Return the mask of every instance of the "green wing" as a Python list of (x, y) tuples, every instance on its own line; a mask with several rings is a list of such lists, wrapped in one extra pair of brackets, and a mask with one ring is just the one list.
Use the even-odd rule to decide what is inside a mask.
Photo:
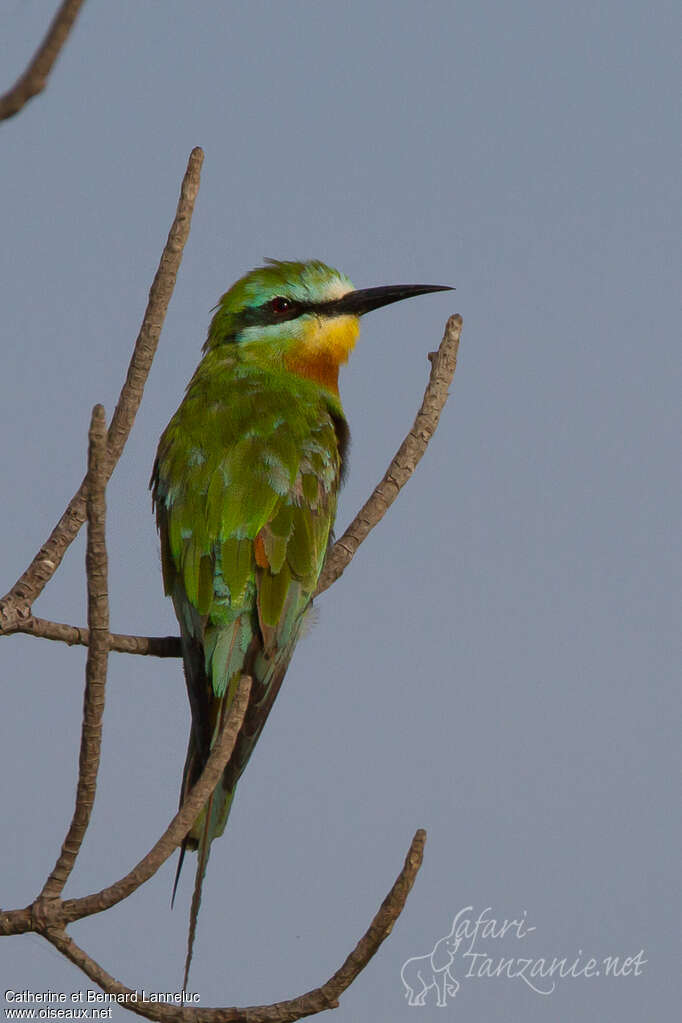
[(180, 803), (202, 770), (217, 732), (231, 705), (241, 673), (249, 673), (253, 680), (249, 705), (230, 763), (182, 846), (176, 887), (186, 847), (199, 849), (188, 937), (184, 987), (189, 973), (204, 876), (212, 840), (224, 831), (237, 783), (261, 731), (280, 686), (321, 571), (333, 523), (347, 429), (340, 406), (314, 383), (292, 375), (241, 366), (223, 347), (208, 352), (190, 383), (185, 399), (162, 436), (152, 476), (152, 488), (160, 535), (165, 590), (172, 598), (180, 626), (184, 666), (192, 719)]
[[(246, 763), (279, 688), (322, 568), (334, 518), (342, 455), (339, 442), (339, 410), (331, 405), (329, 397), (311, 382), (280, 374), (244, 369), (215, 359), (212, 366), (208, 355), (190, 384), (186, 397), (161, 439), (152, 484), (161, 539), (165, 591), (172, 597), (181, 628), (187, 684), (192, 710), (192, 729), (182, 795), (201, 771), (217, 729), (230, 705), (240, 675), (246, 671), (254, 677), (252, 697), (236, 750), (211, 808), (210, 838), (223, 832), (236, 782)], [(198, 842), (203, 822), (199, 818), (190, 838)]]

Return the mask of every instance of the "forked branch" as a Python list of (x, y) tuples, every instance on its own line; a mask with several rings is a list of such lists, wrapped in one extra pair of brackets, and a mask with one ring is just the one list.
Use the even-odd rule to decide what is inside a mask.
[[(122, 391), (108, 431), (101, 405), (94, 408), (89, 439), (88, 474), (49, 538), (0, 605), (0, 633), (20, 632), (88, 646), (82, 736), (75, 812), (57, 862), (37, 899), (24, 909), (0, 913), (0, 935), (34, 932), (40, 933), (107, 993), (122, 996), (134, 994), (109, 974), (69, 937), (66, 924), (114, 906), (151, 877), (184, 839), (230, 759), (248, 704), (251, 679), (242, 676), (233, 705), (200, 777), (165, 832), (149, 852), (124, 878), (90, 896), (63, 901), (61, 895), (85, 836), (93, 804), (100, 756), (101, 728), (108, 654), (110, 650), (178, 657), (179, 639), (109, 634), (105, 518), (105, 489), (134, 421), (178, 271), (198, 189), (203, 153), (196, 148), (190, 156), (175, 217), (150, 294), (149, 301)], [(425, 831), (416, 832), (401, 872), (368, 929), (344, 963), (325, 984), (294, 999), (268, 1006), (234, 1007), (207, 1009), (126, 1000), (125, 1007), (151, 1019), (189, 1023), (283, 1023), (332, 1008), (388, 936), (404, 905), (422, 861)], [(416, 420), (382, 480), (339, 541), (331, 549), (317, 590), (320, 594), (340, 576), (369, 532), (378, 522), (416, 468), (439, 421), (455, 369), (462, 319), (455, 315), (449, 319), (438, 353), (431, 353), (432, 373)], [(59, 566), (65, 551), (87, 517), (88, 527), (86, 566), (88, 589), (88, 629), (84, 629), (32, 617), (31, 605)]]
[(31, 905), (23, 909), (0, 913), (0, 935), (26, 933), (37, 929), (62, 928), (68, 923), (110, 908), (130, 895), (145, 882), (151, 878), (181, 843), (216, 784), (230, 758), (247, 709), (251, 685), (250, 676), (243, 676), (240, 680), (234, 700), (201, 775), (166, 830), (148, 853), (124, 877), (98, 892), (78, 899), (45, 901), (42, 895)]
[[(122, 1005), (134, 1012), (149, 1019), (173, 1023), (288, 1023), (338, 1006), (340, 997), (369, 962), (390, 933), (404, 906), (422, 862), (426, 833), (420, 829), (415, 834), (400, 873), (365, 933), (341, 966), (323, 985), (295, 998), (270, 1005), (214, 1008), (177, 1007), (165, 1004), (135, 1001), (121, 1001)], [(48, 940), (105, 992), (124, 998), (135, 993), (109, 974), (61, 929), (47, 934)]]

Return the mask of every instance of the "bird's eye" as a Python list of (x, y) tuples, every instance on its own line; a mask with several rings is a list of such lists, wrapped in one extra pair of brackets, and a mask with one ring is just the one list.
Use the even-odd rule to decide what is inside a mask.
[(273, 312), (277, 314), (282, 314), (290, 310), (293, 306), (292, 301), (285, 297), (281, 296), (277, 296), (271, 300), (270, 305)]

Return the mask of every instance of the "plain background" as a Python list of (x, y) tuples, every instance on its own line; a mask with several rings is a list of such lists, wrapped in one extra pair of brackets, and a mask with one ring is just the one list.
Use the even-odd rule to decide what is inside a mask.
[[(369, 315), (341, 387), (353, 437), (351, 469), (337, 520), (342, 530), (381, 475), (412, 421), (446, 317), (461, 311), (465, 323), (458, 370), (442, 423), (418, 472), (337, 585), (319, 601), (318, 624), (300, 645), (274, 712), (241, 785), (228, 832), (212, 849), (190, 985), (205, 1005), (266, 1003), (300, 994), (329, 977), (364, 930), (399, 869), (415, 828), (429, 829), (424, 867), (391, 938), (341, 1002), (337, 1020), (671, 1020), (679, 1007), (679, 421), (679, 4), (670, 2), (322, 2), (88, 1), (44, 94), (0, 128), (2, 256), (2, 586), (8, 590), (53, 526), (83, 476), (89, 410), (98, 401), (112, 413), (192, 145), (205, 147), (206, 161), (192, 232), (141, 412), (108, 492), (112, 630), (154, 634), (176, 632), (171, 605), (164, 598), (147, 484), (157, 442), (199, 357), (212, 306), (233, 280), (265, 257), (322, 259), (348, 273), (358, 288), (388, 283), (450, 283), (457, 292), (421, 298)], [(2, 641), (2, 820), (0, 904), (27, 905), (53, 865), (73, 807), (85, 651), (16, 635)], [(112, 655), (97, 806), (67, 896), (86, 894), (120, 877), (152, 845), (175, 811), (189, 716), (179, 662)], [(645, 950), (642, 976), (566, 978), (545, 998), (518, 979), (467, 979), (464, 959), (452, 965), (462, 987), (446, 1009), (408, 1007), (399, 975), (404, 960), (428, 952), (468, 904), (501, 920), (526, 912), (532, 936), (479, 943), (492, 957), (627, 956)], [(170, 912), (174, 859), (128, 901), (71, 929), (76, 940), (128, 986), (159, 991), (180, 987), (193, 863)], [(1, 942), (0, 987), (71, 992), (93, 984), (35, 935)], [(0, 14), (0, 66), (5, 87), (25, 67), (57, 3), (10, 0)], [(40, 616), (85, 622), (82, 534), (35, 608)]]

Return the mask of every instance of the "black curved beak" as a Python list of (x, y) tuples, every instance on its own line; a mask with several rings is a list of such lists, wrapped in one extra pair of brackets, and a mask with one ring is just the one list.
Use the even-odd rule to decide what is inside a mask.
[(378, 308), (405, 299), (428, 293), (455, 289), (448, 286), (426, 285), (390, 285), (352, 291), (338, 299), (325, 304), (325, 315), (348, 315), (359, 316)]

